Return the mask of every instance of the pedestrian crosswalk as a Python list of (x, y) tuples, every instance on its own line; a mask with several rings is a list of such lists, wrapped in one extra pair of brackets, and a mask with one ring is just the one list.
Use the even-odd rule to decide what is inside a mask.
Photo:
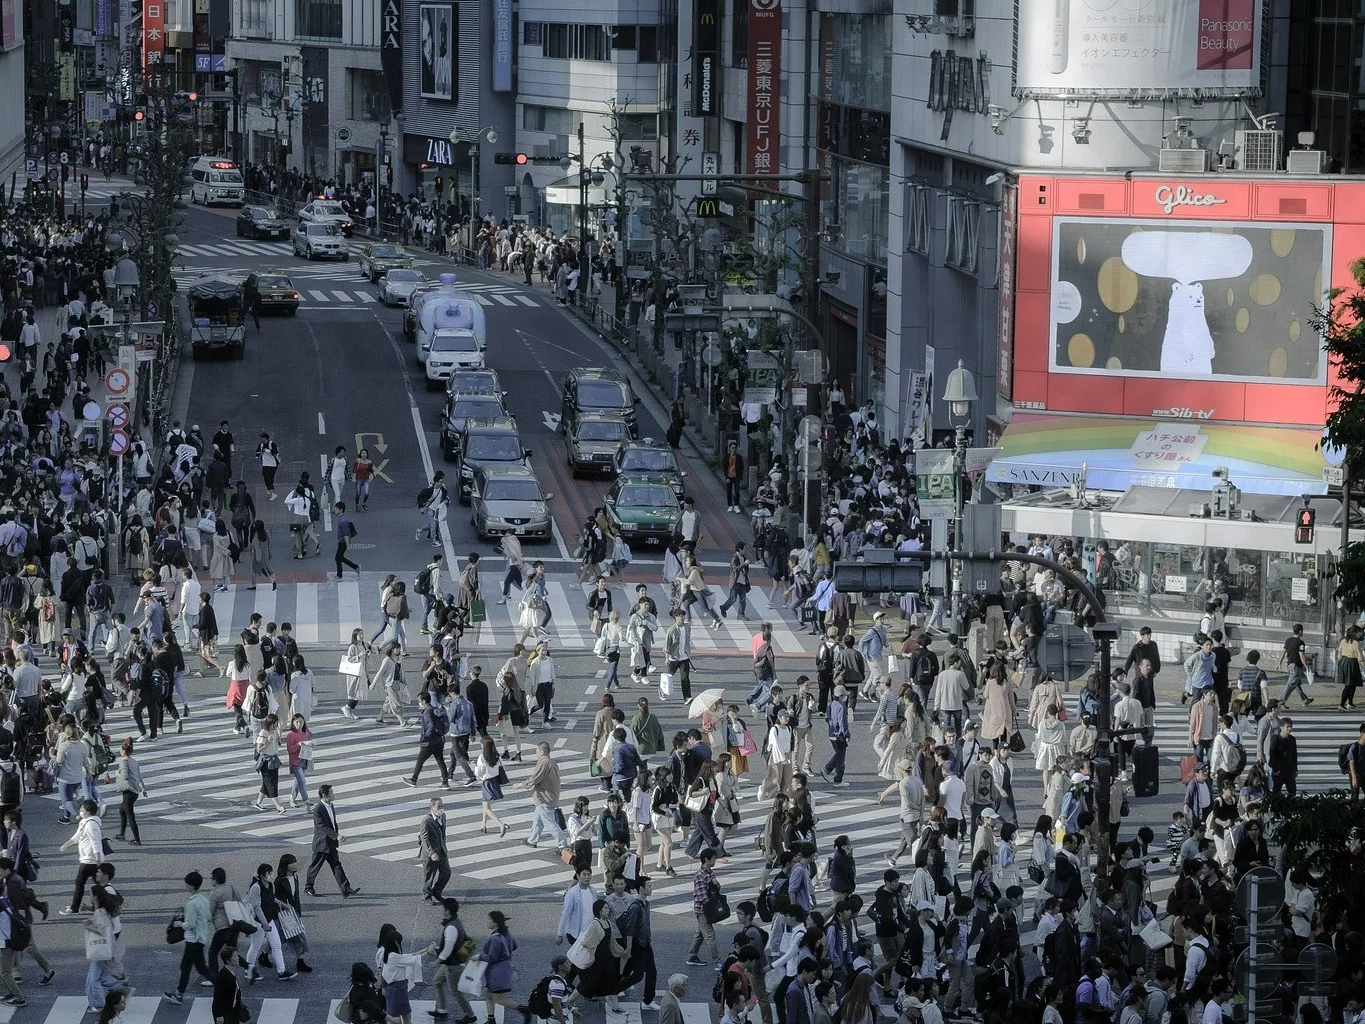
[[(367, 573), (329, 582), (282, 584), (276, 592), (263, 585), (253, 592), (240, 582), (211, 596), (224, 643), (243, 630), (253, 612), (260, 613), (265, 621), (291, 622), (296, 640), (304, 646), (338, 647), (348, 643), (353, 629), (362, 626), (370, 637), (379, 624), (378, 597), (384, 573)], [(794, 632), (779, 610), (775, 610), (760, 587), (749, 592), (750, 620), (726, 619), (714, 630), (698, 616), (692, 624), (692, 650), (697, 653), (752, 652), (752, 638), (762, 621), (773, 622), (775, 647), (780, 654), (814, 653), (814, 638)], [(552, 618), (546, 628), (556, 650), (586, 650), (596, 641), (588, 626), (585, 604), (586, 590), (569, 579), (547, 581), (547, 596)], [(487, 621), (469, 626), (464, 639), (465, 650), (506, 649), (522, 637), (516, 591), (507, 604), (496, 604), (495, 580), (485, 579)], [(648, 591), (664, 619), (655, 637), (654, 660), (658, 665), (671, 595), (663, 583), (652, 583)], [(420, 612), (415, 606), (413, 619), (407, 625), (409, 646), (417, 647)], [(626, 607), (628, 598), (618, 587), (614, 595), (617, 608)]]
[[(119, 1024), (213, 1024), (212, 996), (187, 997), (182, 1005), (171, 1004), (166, 998), (134, 995), (118, 1018)], [(305, 1001), (298, 998), (258, 998), (246, 992), (244, 1002), (255, 1024), (335, 1024), (339, 999)], [(86, 1013), (87, 1001), (84, 996), (60, 996), (54, 1000), (44, 1019), (44, 1024), (89, 1024), (94, 1018)], [(686, 1001), (681, 1004), (684, 1024), (711, 1024), (715, 1020), (712, 1004), (702, 1001)], [(434, 1000), (411, 998), (412, 1020), (429, 1021), (436, 1004)], [(641, 1016), (638, 1003), (627, 1003), (624, 998), (621, 1005), (626, 1014), (615, 1019), (623, 1024), (640, 1024)], [(536, 964), (524, 973), (532, 976), (530, 981), (523, 981), (527, 991), (548, 969), (548, 964)], [(520, 1020), (519, 1016), (496, 1006), (496, 1019), (504, 1024)], [(469, 1005), (480, 1020), (486, 1020), (484, 1001), (472, 998)], [(14, 1007), (1, 1006), (0, 1021), (7, 1023), (14, 1013)], [(432, 965), (424, 964), (427, 983), (431, 981)], [(423, 993), (429, 989), (413, 989)], [(37, 1020), (30, 1012), (29, 1020)]]

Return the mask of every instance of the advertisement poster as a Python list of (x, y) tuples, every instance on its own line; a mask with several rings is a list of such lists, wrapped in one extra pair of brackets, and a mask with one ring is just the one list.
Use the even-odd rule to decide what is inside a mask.
[(750, 0), (748, 37), (749, 49), (747, 73), (748, 100), (747, 151), (746, 169), (749, 174), (777, 173), (779, 165), (781, 49), (782, 33), (781, 0)]
[(1114, 376), (1320, 384), (1326, 381), (1327, 361), (1311, 324), (1314, 308), (1325, 300), (1332, 227), (1318, 224), (1261, 224), (1061, 218), (1054, 219), (1050, 365), (1052, 372)]
[(0, 47), (7, 50), (19, 42), (19, 33), (18, 0), (0, 0)]
[(1130, 89), (1162, 89), (1243, 90), (1260, 87), (1261, 0), (1056, 0), (1018, 0), (1016, 25), (1017, 61), (1015, 88), (1017, 93), (1111, 92)]
[(455, 85), (458, 44), (457, 5), (439, 2), (439, 4), (420, 4), (419, 11), (421, 66), (420, 95), (424, 98), (456, 102), (457, 94)]

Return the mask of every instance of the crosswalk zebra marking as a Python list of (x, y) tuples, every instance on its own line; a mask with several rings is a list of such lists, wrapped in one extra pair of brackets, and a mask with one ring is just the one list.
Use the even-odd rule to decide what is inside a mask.
[(492, 298), (502, 305), (510, 307), (516, 305), (512, 298), (500, 293), (493, 293)]
[(524, 295), (519, 293), (514, 294), (515, 299), (524, 305), (533, 307), (538, 305), (535, 301)]
[(327, 293), (319, 290), (309, 290), (309, 295), (317, 301), (324, 302), (329, 302)]
[(334, 290), (332, 293), (338, 300), (346, 303), (350, 303), (354, 301), (349, 293), (339, 290)]

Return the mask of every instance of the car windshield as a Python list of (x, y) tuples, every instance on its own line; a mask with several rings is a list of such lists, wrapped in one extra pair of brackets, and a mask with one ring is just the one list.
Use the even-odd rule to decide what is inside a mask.
[(671, 489), (650, 485), (630, 485), (621, 488), (617, 501), (618, 507), (641, 507), (663, 509), (676, 507), (676, 499)]
[(431, 348), (432, 352), (477, 352), (477, 343), (472, 334), (462, 333), (438, 333), (434, 336)]
[(607, 381), (581, 381), (578, 386), (578, 403), (581, 408), (610, 409), (622, 409), (629, 406), (624, 388), (621, 384)]
[(504, 411), (501, 403), (494, 399), (476, 396), (457, 399), (454, 405), (453, 414), (454, 418), (475, 418), (482, 417), (489, 418), (503, 415)]
[(535, 480), (523, 479), (489, 479), (482, 494), (486, 501), (514, 501), (537, 502), (542, 500), (540, 489)]
[(278, 211), (273, 208), (256, 208), (253, 212), (258, 219), (279, 220), (280, 218)]
[(288, 278), (283, 276), (271, 275), (263, 275), (258, 280), (259, 287), (266, 288), (291, 288), (292, 286)]
[(490, 393), (498, 389), (494, 375), (489, 372), (457, 372), (451, 379), (450, 390), (454, 393)]
[(396, 257), (401, 255), (400, 251), (397, 246), (389, 245), (376, 245), (371, 247), (369, 254), (372, 258), (389, 258)]
[(402, 282), (418, 282), (424, 280), (424, 275), (419, 271), (401, 268), (396, 268), (387, 272), (386, 278), (390, 284)]
[(319, 215), (334, 216), (346, 216), (345, 208), (339, 203), (333, 202), (329, 202), (323, 203), (314, 203), (314, 213)]
[(336, 226), (329, 224), (321, 224), (314, 223), (306, 225), (307, 234), (317, 236), (336, 236), (338, 233)]
[(671, 452), (659, 449), (632, 449), (623, 454), (620, 468), (624, 472), (676, 472), (676, 466)]
[(617, 441), (624, 440), (628, 434), (628, 430), (624, 424), (613, 421), (588, 421), (580, 424), (577, 431), (577, 436), (580, 441)]
[(467, 458), (484, 461), (517, 461), (523, 458), (524, 453), (518, 437), (511, 435), (475, 435), (469, 439), (466, 454)]
[(243, 184), (243, 178), (241, 172), (237, 170), (224, 170), (222, 171), (212, 171), (210, 174), (210, 182), (222, 184)]

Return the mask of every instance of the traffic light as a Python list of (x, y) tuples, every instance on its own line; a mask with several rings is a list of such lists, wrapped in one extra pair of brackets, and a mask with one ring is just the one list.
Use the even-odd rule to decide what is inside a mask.
[(496, 153), (494, 160), (495, 164), (502, 164), (525, 165), (531, 161), (526, 153)]
[(1314, 540), (1314, 535), (1316, 512), (1314, 508), (1306, 506), (1298, 510), (1295, 531), (1295, 544), (1312, 544)]
[(192, 103), (197, 101), (197, 92), (192, 91), (187, 94), (187, 99)]
[(145, 108), (140, 106), (136, 108), (133, 117), (134, 117), (134, 121), (140, 124), (145, 122), (146, 116)]
[(80, 176), (80, 187), (82, 192), (86, 192), (88, 189), (89, 181), (87, 173), (82, 172)]
[(10, 346), (5, 343), (0, 343), (0, 362), (8, 362), (13, 356), (13, 352)]
[(70, 174), (70, 167), (66, 164), (61, 164), (61, 181), (64, 183), (69, 180)]

